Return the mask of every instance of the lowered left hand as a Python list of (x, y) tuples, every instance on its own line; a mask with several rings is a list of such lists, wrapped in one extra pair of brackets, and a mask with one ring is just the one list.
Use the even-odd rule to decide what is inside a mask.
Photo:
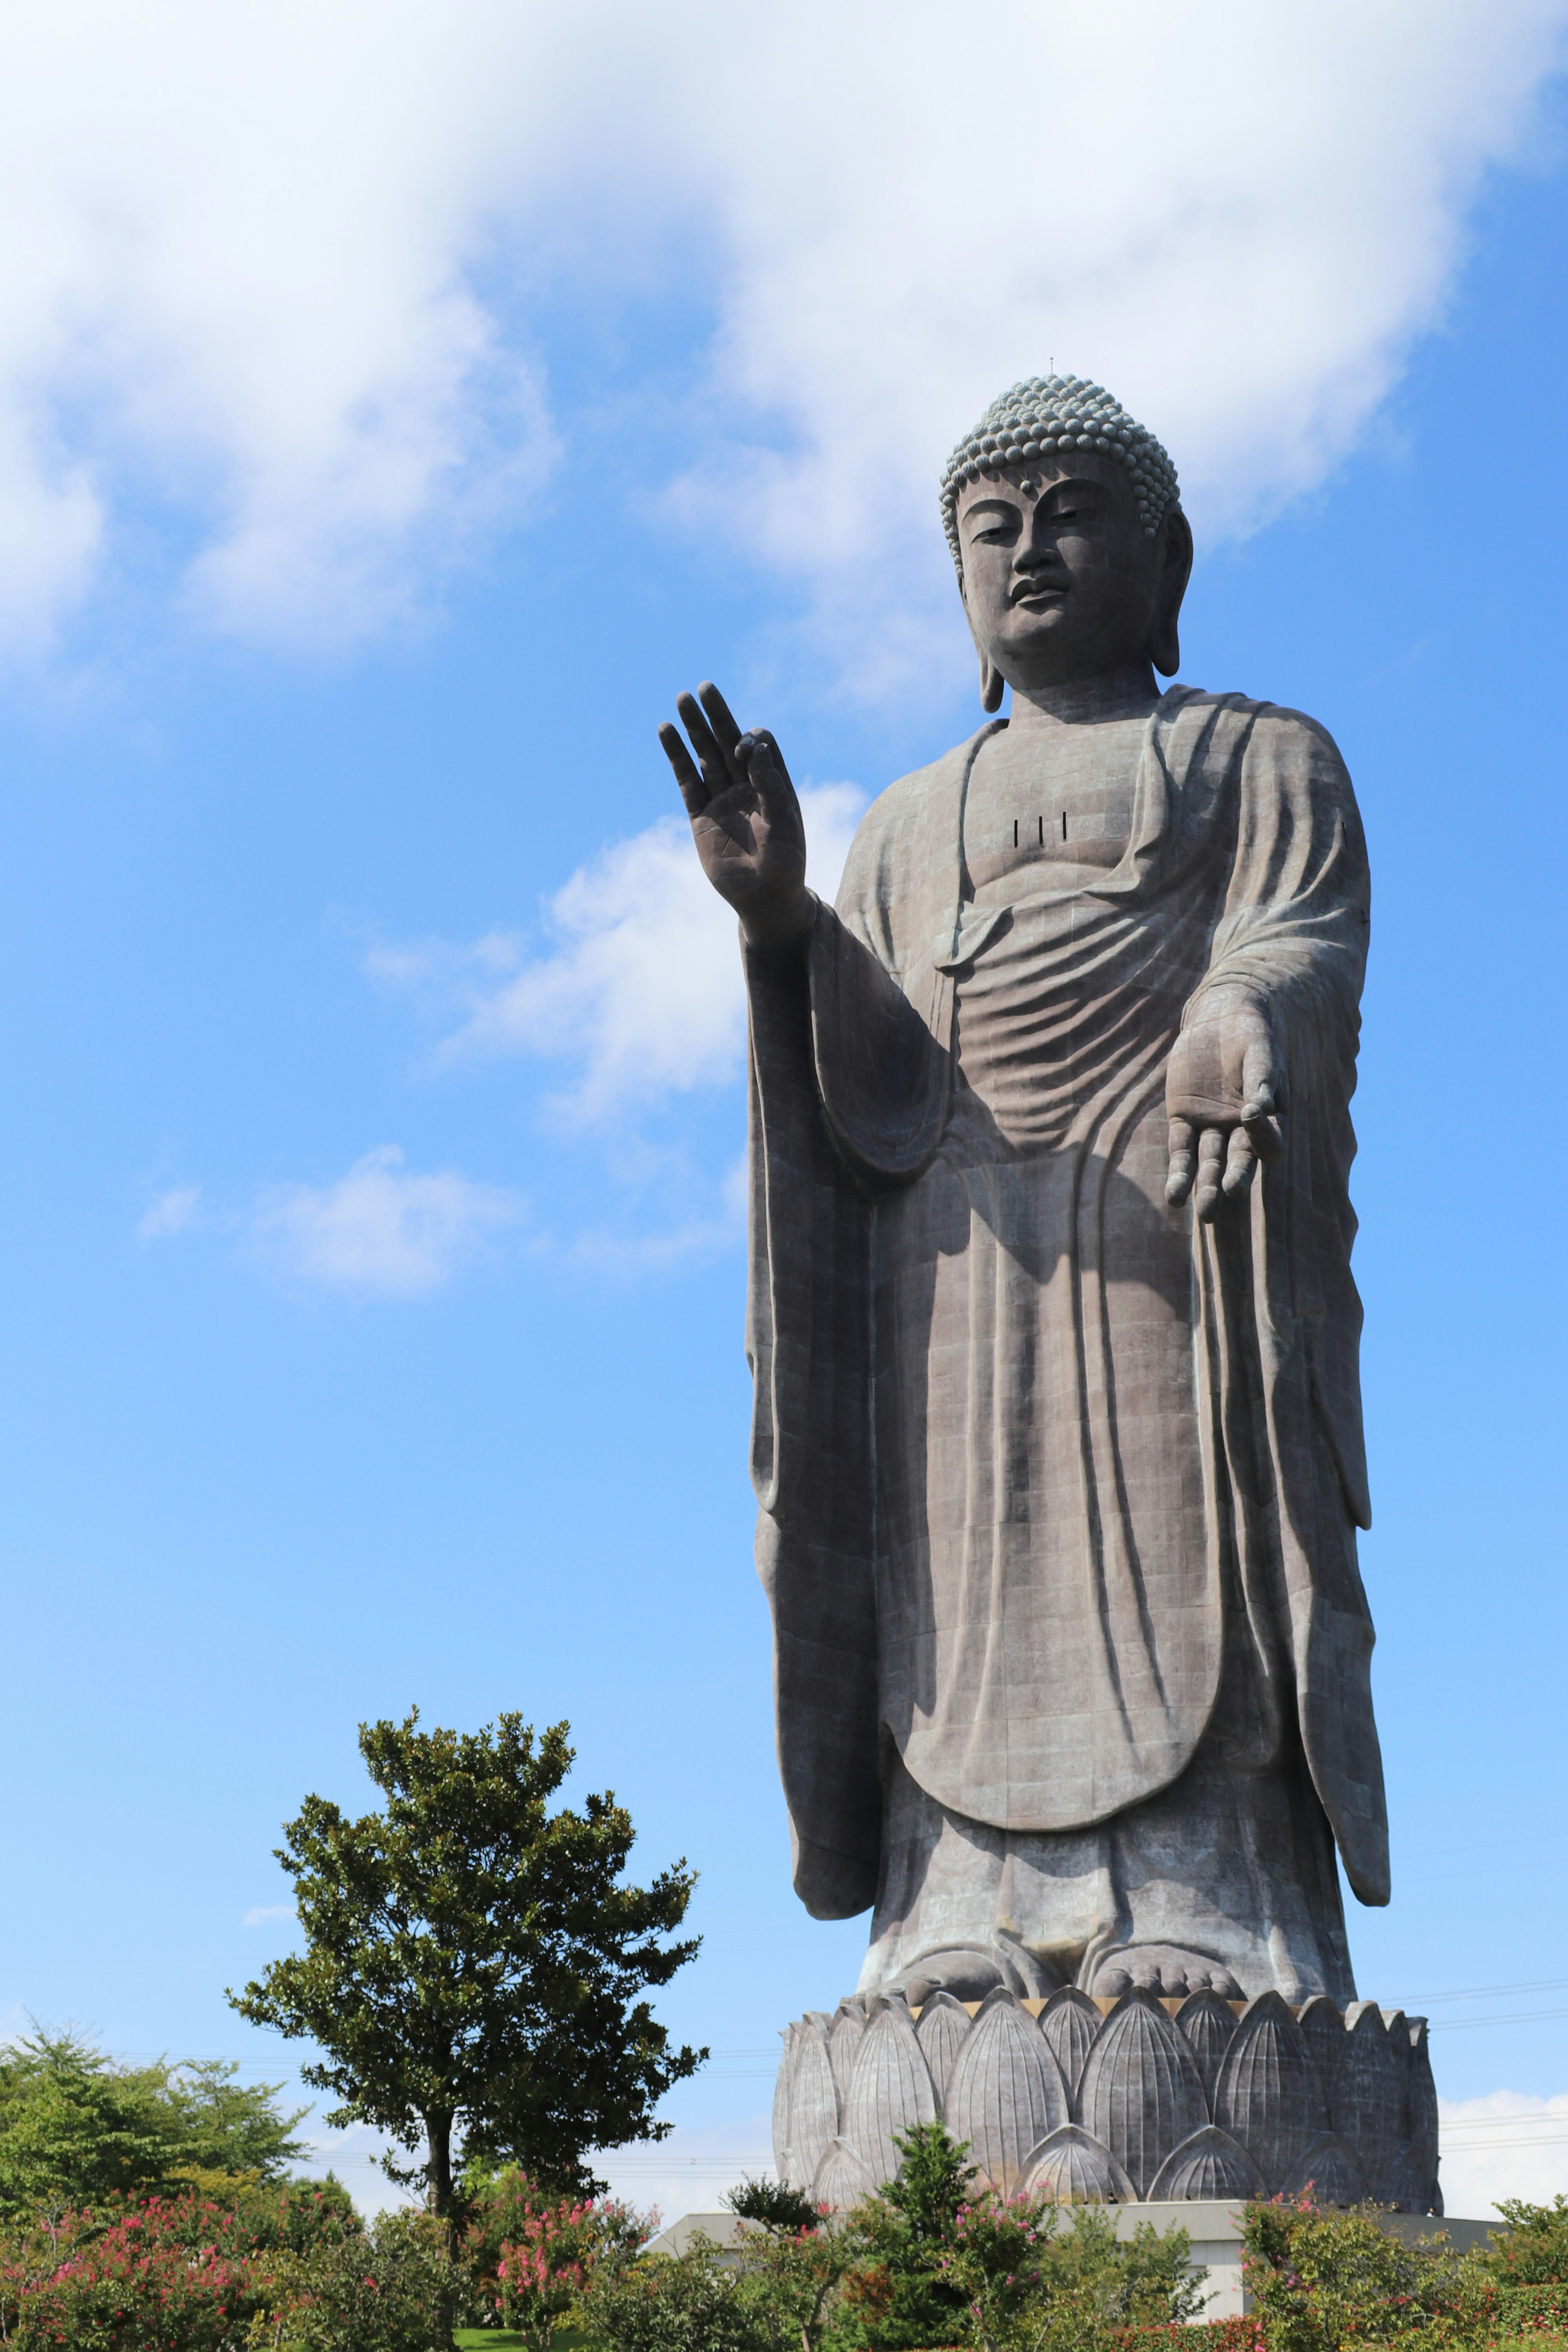
[(1256, 1003), (1241, 992), (1220, 989), (1205, 1000), (1189, 1026), (1179, 1034), (1168, 1064), (1166, 1091), (1169, 1129), (1168, 1202), (1179, 1205), (1192, 1192), (1196, 1216), (1212, 1223), (1225, 1201), (1249, 1190), (1258, 1163), (1273, 1164), (1282, 1157), (1281, 1122), (1286, 1109), (1285, 1072), (1268, 1020)]

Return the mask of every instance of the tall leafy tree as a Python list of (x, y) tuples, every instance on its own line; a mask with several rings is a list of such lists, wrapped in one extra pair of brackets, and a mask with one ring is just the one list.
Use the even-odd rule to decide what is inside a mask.
[(451, 2221), (455, 2158), (511, 2160), (550, 2185), (586, 2194), (601, 2188), (584, 2162), (586, 2150), (666, 2136), (653, 2111), (667, 2088), (695, 2073), (708, 2051), (672, 2050), (643, 1992), (666, 1984), (699, 1948), (699, 1939), (665, 1942), (684, 1919), (696, 1875), (681, 1861), (643, 1887), (621, 1883), (636, 1832), (611, 1792), (585, 1797), (581, 1810), (548, 1808), (574, 1760), (564, 1721), (536, 1734), (513, 1713), (475, 1735), (419, 1728), (416, 1708), (404, 1720), (360, 1727), (359, 1747), (385, 1808), (351, 1820), (328, 1800), (308, 1795), (277, 1857), (292, 1880), (307, 1947), (227, 1998), (245, 2017), (317, 2043), (325, 2057), (301, 2069), (303, 2081), (337, 2096), (330, 2123), (366, 2122), (424, 2159), (413, 2167), (384, 2160), (393, 2179), (424, 2185), (433, 2211)]
[(10, 2046), (0, 2059), (0, 2211), (95, 2202), (106, 2196), (176, 2189), (183, 2183), (277, 2179), (303, 2149), (291, 2135), (306, 2110), (285, 2116), (277, 2105), (279, 2084), (239, 2085), (233, 2063), (221, 2061), (132, 2065), (116, 2061), (78, 2032), (38, 2030)]

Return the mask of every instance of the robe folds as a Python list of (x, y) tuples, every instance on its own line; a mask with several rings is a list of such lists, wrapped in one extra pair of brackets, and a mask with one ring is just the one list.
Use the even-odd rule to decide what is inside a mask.
[[(1163, 697), (1142, 739), (1128, 848), (1112, 869), (1037, 861), (975, 898), (963, 860), (963, 803), (980, 735), (887, 790), (861, 821), (834, 909), (819, 908), (800, 964), (746, 954), (751, 1013), (749, 1361), (753, 1374), (757, 1562), (773, 1612), (778, 1749), (794, 1836), (795, 1888), (816, 1916), (849, 1916), (876, 1899), (888, 1756), (952, 1813), (1004, 1831), (1068, 1832), (1105, 1821), (1175, 1783), (1209, 1731), (1237, 1770), (1268, 1770), (1296, 1736), (1357, 1895), (1387, 1901), (1387, 1832), (1368, 1673), (1373, 1636), (1354, 1546), (1369, 1517), (1357, 1368), (1361, 1309), (1351, 1273), (1350, 1115), (1369, 913), (1365, 845), (1348, 776), (1332, 741), (1313, 722), (1275, 706), (1177, 687)], [(1288, 1076), (1283, 1158), (1210, 1227), (1165, 1203), (1165, 1070), (1173, 1041), (1215, 987), (1241, 988), (1269, 1021)]]

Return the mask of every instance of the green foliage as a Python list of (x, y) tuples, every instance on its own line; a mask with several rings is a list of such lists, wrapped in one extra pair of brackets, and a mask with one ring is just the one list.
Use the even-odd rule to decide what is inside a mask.
[(822, 2214), (807, 2194), (783, 2183), (748, 2175), (735, 2187), (725, 2193), (721, 2202), (740, 2220), (760, 2225), (764, 2230), (795, 2234), (818, 2229)]
[(554, 2199), (514, 2168), (464, 2175), (464, 2200), (469, 2218), (461, 2243), (461, 2257), (470, 2271), (479, 2308), (541, 2352), (580, 2304), (595, 2273), (605, 2265), (623, 2266), (632, 2260), (651, 2232), (654, 2221), (615, 2200), (589, 2201)]
[(593, 2278), (581, 2310), (592, 2342), (612, 2352), (779, 2352), (778, 2332), (765, 2304), (739, 2268), (727, 2263), (711, 2242), (700, 2235), (681, 2256), (652, 2255), (625, 2267), (606, 2266)]
[(858, 2208), (844, 2225), (843, 2235), (850, 2259), (836, 2305), (828, 2341), (837, 2347), (876, 2347), (876, 2352), (920, 2352), (920, 2347), (948, 2345), (957, 2340), (966, 2309), (966, 2294), (946, 2273), (961, 2213), (974, 2195), (966, 2144), (954, 2143), (940, 2123), (931, 2123), (895, 2139), (904, 2159), (900, 2177)]
[(582, 1811), (547, 1809), (574, 1760), (564, 1723), (536, 1735), (512, 1713), (475, 1736), (418, 1731), (416, 1709), (403, 1722), (361, 1726), (360, 1749), (386, 1809), (352, 1820), (323, 1798), (308, 1796), (277, 1857), (293, 1880), (307, 1951), (277, 1962), (230, 2000), (248, 2020), (314, 2040), (328, 2055), (302, 2078), (338, 2098), (331, 2123), (371, 2123), (409, 2151), (426, 2144), (422, 2165), (386, 2165), (395, 2179), (423, 2181), (437, 2213), (454, 2215), (454, 2135), (468, 2158), (510, 2159), (562, 2193), (592, 2194), (599, 2186), (584, 2163), (586, 2149), (665, 2137), (652, 2111), (666, 2089), (694, 2073), (707, 2052), (671, 2049), (641, 1991), (666, 1983), (698, 1949), (697, 1940), (663, 1944), (684, 1917), (695, 1876), (680, 1863), (644, 1888), (619, 1884), (635, 1836), (629, 1817), (609, 1793), (586, 1797)]
[(1304, 2200), (1250, 2204), (1245, 2217), (1244, 2273), (1253, 2312), (1261, 2324), (1270, 2352), (1336, 2352), (1346, 2344), (1387, 2344), (1436, 2332), (1440, 2337), (1457, 2341), (1485, 2315), (1488, 2304), (1486, 2274), (1477, 2262), (1461, 2259), (1440, 2233), (1412, 2248), (1380, 2225), (1373, 2210), (1319, 2210)]
[(324, 2238), (305, 2256), (279, 2256), (272, 2308), (252, 2329), (252, 2347), (288, 2347), (289, 2352), (450, 2352), (453, 2327), (459, 2317), (467, 2317), (466, 2273), (450, 2257), (447, 2230), (433, 2215), (401, 2210), (378, 2215), (367, 2230)]
[(1098, 2208), (1079, 2208), (1068, 2228), (1061, 2209), (1026, 2195), (1006, 2200), (988, 2192), (960, 2214), (943, 2274), (965, 2297), (969, 2339), (993, 2352), (1035, 2352), (1037, 2347), (1109, 2347), (1121, 2341), (1130, 2328), (1183, 2326), (1201, 2312), (1206, 2289), (1189, 2273), (1190, 2241), (1185, 2231), (1174, 2226), (1162, 2237), (1145, 2221), (1128, 2239), (1118, 2238), (1113, 2216)]
[(826, 2342), (838, 2294), (853, 2252), (840, 2231), (820, 2227), (815, 2215), (811, 2224), (795, 2230), (764, 2224), (748, 2234), (739, 2255), (743, 2294), (767, 2342), (793, 2352), (815, 2352)]
[(1515, 2286), (1568, 2283), (1568, 2199), (1559, 2193), (1550, 2208), (1517, 2200), (1500, 2200), (1497, 2209), (1508, 2229), (1494, 2238), (1490, 2249), (1479, 2259), (1500, 2280)]
[(195, 2180), (207, 2187), (236, 2177), (273, 2179), (302, 2151), (290, 2135), (305, 2110), (285, 2116), (276, 2105), (280, 2084), (237, 2084), (233, 2065), (216, 2062), (132, 2067), (118, 2063), (78, 2033), (36, 2031), (0, 2058), (0, 2213), (81, 2207)]

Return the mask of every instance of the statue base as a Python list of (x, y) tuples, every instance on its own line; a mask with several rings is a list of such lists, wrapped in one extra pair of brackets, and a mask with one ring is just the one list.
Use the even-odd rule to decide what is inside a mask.
[(1242, 2003), (1206, 1991), (1168, 2000), (1137, 1990), (1099, 2000), (1068, 1987), (1036, 2000), (999, 1989), (976, 2004), (940, 1992), (912, 2009), (901, 1994), (849, 1997), (833, 2013), (811, 2012), (786, 2030), (773, 2115), (778, 2177), (836, 2210), (849, 2206), (897, 2174), (901, 2161), (894, 2136), (939, 2118), (956, 2140), (968, 2142), (978, 2175), (1005, 2194), (1026, 2189), (1061, 2202), (1226, 2202), (1308, 2190), (1330, 2207), (1373, 2201), (1410, 2215), (1440, 2215), (1436, 2104), (1424, 2020), (1359, 2000), (1342, 2012), (1325, 1995), (1293, 2009), (1275, 1991)]

